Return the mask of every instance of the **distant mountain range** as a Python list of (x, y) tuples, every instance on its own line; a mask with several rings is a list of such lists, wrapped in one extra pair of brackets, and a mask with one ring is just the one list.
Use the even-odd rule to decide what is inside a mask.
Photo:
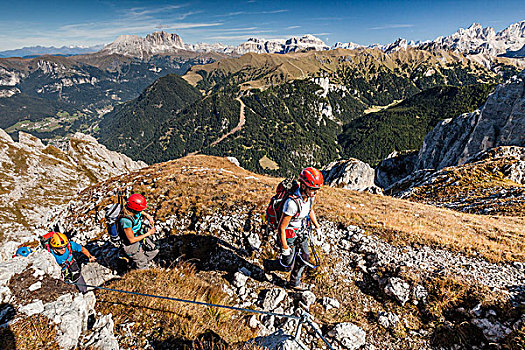
[(177, 35), (164, 32), (156, 32), (143, 38), (137, 36), (125, 35), (121, 36), (114, 42), (104, 47), (103, 52), (108, 53), (117, 53), (125, 56), (142, 57), (146, 55), (175, 53), (181, 50), (200, 52), (216, 52), (236, 56), (248, 53), (276, 53), (283, 54), (291, 52), (315, 50), (320, 51), (340, 48), (349, 49), (375, 48), (387, 52), (391, 52), (410, 47), (427, 50), (432, 49), (452, 50), (468, 54), (487, 54), (493, 56), (518, 57), (525, 57), (525, 20), (516, 23), (497, 33), (490, 27), (484, 28), (476, 22), (466, 29), (461, 28), (450, 36), (439, 37), (432, 41), (416, 42), (400, 38), (394, 42), (386, 45), (374, 44), (366, 46), (351, 42), (346, 43), (338, 42), (331, 47), (315, 36), (308, 34), (301, 37), (295, 36), (288, 39), (275, 39), (251, 38), (237, 46), (229, 46), (218, 43), (214, 44), (184, 44), (181, 38)]
[(102, 45), (97, 45), (88, 47), (68, 46), (63, 46), (58, 48), (53, 46), (48, 47), (40, 46), (24, 47), (20, 49), (8, 50), (4, 51), (0, 51), (0, 57), (4, 58), (11, 57), (15, 57), (32, 58), (37, 56), (48, 55), (66, 56), (86, 54), (96, 52), (102, 49), (104, 45), (100, 44)]
[(432, 49), (454, 50), (467, 54), (488, 54), (494, 56), (519, 57), (525, 57), (525, 21), (520, 21), (496, 33), (495, 29), (491, 27), (483, 28), (479, 23), (474, 23), (466, 29), (461, 28), (450, 36), (441, 36), (432, 41), (416, 42), (400, 38), (392, 43), (383, 45), (379, 44), (363, 45), (351, 42), (337, 42), (331, 47), (318, 38), (310, 34), (283, 39), (275, 39), (251, 38), (237, 46), (230, 46), (219, 43), (210, 44), (206, 43), (186, 44), (179, 35), (162, 31), (149, 34), (144, 38), (134, 35), (121, 35), (113, 42), (105, 46), (99, 45), (88, 47), (68, 47), (64, 46), (60, 48), (36, 46), (13, 50), (0, 51), (0, 57), (31, 57), (43, 55), (81, 55), (98, 51), (102, 54), (117, 54), (129, 57), (143, 58), (158, 54), (163, 55), (179, 53), (183, 51), (198, 52), (214, 52), (236, 56), (251, 52), (256, 53), (284, 53), (313, 50), (320, 51), (340, 48), (347, 49), (375, 48), (390, 52), (411, 47), (427, 50)]

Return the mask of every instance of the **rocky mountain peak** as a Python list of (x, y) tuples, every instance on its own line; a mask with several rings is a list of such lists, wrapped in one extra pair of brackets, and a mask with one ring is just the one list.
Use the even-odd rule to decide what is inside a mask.
[(441, 37), (436, 38), (432, 43), (424, 45), (420, 48), (426, 49), (431, 47), (448, 50), (454, 50), (464, 52), (470, 54), (477, 54), (481, 53), (495, 56), (508, 54), (506, 53), (521, 50), (525, 45), (525, 20), (511, 25), (500, 32), (496, 33), (493, 27), (488, 27), (484, 28), (478, 23), (474, 23), (466, 29), (461, 28), (456, 32), (449, 36)]
[(138, 43), (142, 41), (142, 40), (139, 36), (135, 35), (121, 35), (117, 37), (117, 39), (111, 44), (129, 43), (129, 44)]
[(306, 50), (329, 50), (330, 48), (320, 39), (310, 34), (308, 34), (301, 37), (292, 37), (288, 39), (272, 39), (268, 40), (261, 38), (251, 38), (237, 47), (234, 52), (241, 55), (249, 52), (260, 53), (285, 53)]
[(340, 48), (344, 49), (348, 49), (352, 50), (364, 47), (364, 46), (353, 42), (341, 43), (343, 42), (338, 42), (334, 44), (332, 48), (335, 49)]
[(106, 54), (118, 54), (126, 56), (143, 58), (162, 53), (165, 54), (176, 53), (180, 50), (184, 50), (186, 49), (182, 40), (177, 34), (169, 33), (162, 31), (149, 34), (144, 38), (134, 35), (120, 35), (114, 42), (107, 45), (101, 50), (101, 53)]
[(3, 237), (11, 240), (10, 245), (4, 249), (10, 249), (34, 234), (34, 228), (39, 226), (52, 215), (51, 209), (56, 210), (64, 204), (77, 192), (89, 185), (108, 178), (142, 168), (147, 164), (140, 162), (136, 162), (124, 155), (109, 150), (104, 146), (100, 145), (93, 137), (79, 133), (70, 138), (63, 151), (51, 145), (44, 145), (40, 139), (27, 133), (19, 132), (19, 142), (14, 141), (4, 130), (0, 129), (0, 162), (2, 187), (9, 190), (7, 194), (0, 197), (0, 204), (3, 209), (0, 215), (0, 222), (9, 223), (8, 228), (3, 230)]
[(504, 84), (497, 86), (484, 105), (474, 112), (465, 114), (452, 119), (446, 119), (439, 123), (425, 138), (424, 143), (420, 151), (417, 169), (440, 169), (445, 167), (464, 163), (471, 156), (494, 147), (503, 146), (518, 146), (525, 147), (525, 84), (525, 70), (518, 75), (512, 78)]
[(160, 46), (168, 46), (183, 49), (185, 48), (184, 44), (180, 36), (174, 33), (168, 33), (164, 31), (159, 32), (155, 32), (146, 36), (145, 41), (149, 42), (153, 45)]

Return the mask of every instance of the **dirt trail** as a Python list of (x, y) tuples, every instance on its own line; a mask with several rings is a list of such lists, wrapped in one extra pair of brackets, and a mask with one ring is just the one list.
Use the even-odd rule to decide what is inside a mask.
[(302, 77), (303, 79), (307, 77), (307, 73), (306, 75), (305, 72), (299, 67), (293, 63), (294, 62), (289, 61), (290, 65), (291, 65), (300, 70), (302, 75), (301, 79)]
[[(220, 137), (220, 138), (214, 141), (210, 144), (210, 146), (214, 146), (223, 140), (227, 137), (242, 129), (242, 128), (245, 124), (245, 105), (239, 96), (235, 99), (240, 102), (240, 117), (238, 125), (228, 132)], [(195, 151), (187, 154), (189, 155), (187, 156), (195, 155), (200, 153), (200, 149), (199, 151)]]
[(244, 109), (245, 111), (245, 106), (243, 102), (239, 96), (235, 99), (240, 102), (240, 117), (238, 125), (231, 130), (227, 133), (223, 135), (218, 139), (214, 141), (210, 144), (210, 146), (214, 146), (220, 142), (227, 137), (242, 129), (242, 128), (245, 124), (245, 114)]

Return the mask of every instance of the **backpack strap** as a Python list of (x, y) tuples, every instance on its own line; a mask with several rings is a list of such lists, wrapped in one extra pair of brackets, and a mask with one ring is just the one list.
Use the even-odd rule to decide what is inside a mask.
[[(74, 258), (72, 257), (73, 253), (70, 242), (69, 241), (66, 247), (66, 248), (69, 252), (69, 254), (65, 261), (61, 265), (61, 266), (63, 270), (68, 268), (70, 267), (72, 263)], [(72, 258), (71, 259), (71, 260), (68, 259)]]
[(297, 218), (300, 214), (302, 209), (299, 197), (295, 195), (289, 195), (288, 199), (289, 198), (292, 199), (296, 204), (298, 209), (296, 213), (292, 217), (292, 219), (297, 219)]
[(116, 221), (117, 229), (117, 231), (122, 241), (128, 243), (125, 245), (129, 245), (130, 244), (128, 239), (121, 225), (121, 219), (124, 218), (129, 219), (132, 223), (133, 226), (134, 221), (133, 217), (129, 215), (124, 214), (121, 212), (118, 217)]

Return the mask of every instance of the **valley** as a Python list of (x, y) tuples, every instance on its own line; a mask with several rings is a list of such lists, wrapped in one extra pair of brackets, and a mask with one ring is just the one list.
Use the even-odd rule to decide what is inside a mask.
[[(85, 349), (314, 350), (331, 348), (339, 350), (442, 350), (523, 349), (525, 345), (525, 63), (525, 20), (498, 31), (475, 23), (450, 35), (423, 42), (411, 42), (400, 38), (389, 44), (363, 45), (339, 42), (331, 46), (313, 34), (266, 39), (252, 37), (237, 45), (185, 43), (178, 34), (159, 31), (142, 36), (123, 34), (94, 53), (85, 48), (63, 46), (64, 55), (37, 55), (31, 46), (14, 52), (30, 52), (30, 58), (0, 57), (0, 349)], [(289, 273), (268, 267), (283, 253), (266, 221), (266, 209), (283, 177), (295, 178), (307, 165), (321, 169), (324, 183), (315, 196), (315, 212), (321, 228), (294, 232), (301, 239), (310, 240), (310, 265), (302, 276), (303, 291), (288, 285)], [(110, 237), (109, 206), (133, 194), (142, 194), (156, 234), (150, 237), (159, 253), (143, 270), (122, 247), (122, 238)], [(90, 291), (81, 294), (73, 285), (64, 283), (64, 273), (40, 238), (51, 230), (60, 232), (89, 251), (75, 256)], [(126, 19), (145, 18), (180, 7), (176, 5), (159, 9), (133, 8)], [(217, 27), (234, 15), (250, 16), (249, 10), (211, 19), (184, 33)], [(297, 328), (309, 313), (311, 324)], [(278, 9), (271, 15), (292, 15)], [(26, 257), (17, 248), (31, 249)], [(140, 242), (137, 251), (149, 249)], [(385, 30), (370, 26), (370, 32)]]

